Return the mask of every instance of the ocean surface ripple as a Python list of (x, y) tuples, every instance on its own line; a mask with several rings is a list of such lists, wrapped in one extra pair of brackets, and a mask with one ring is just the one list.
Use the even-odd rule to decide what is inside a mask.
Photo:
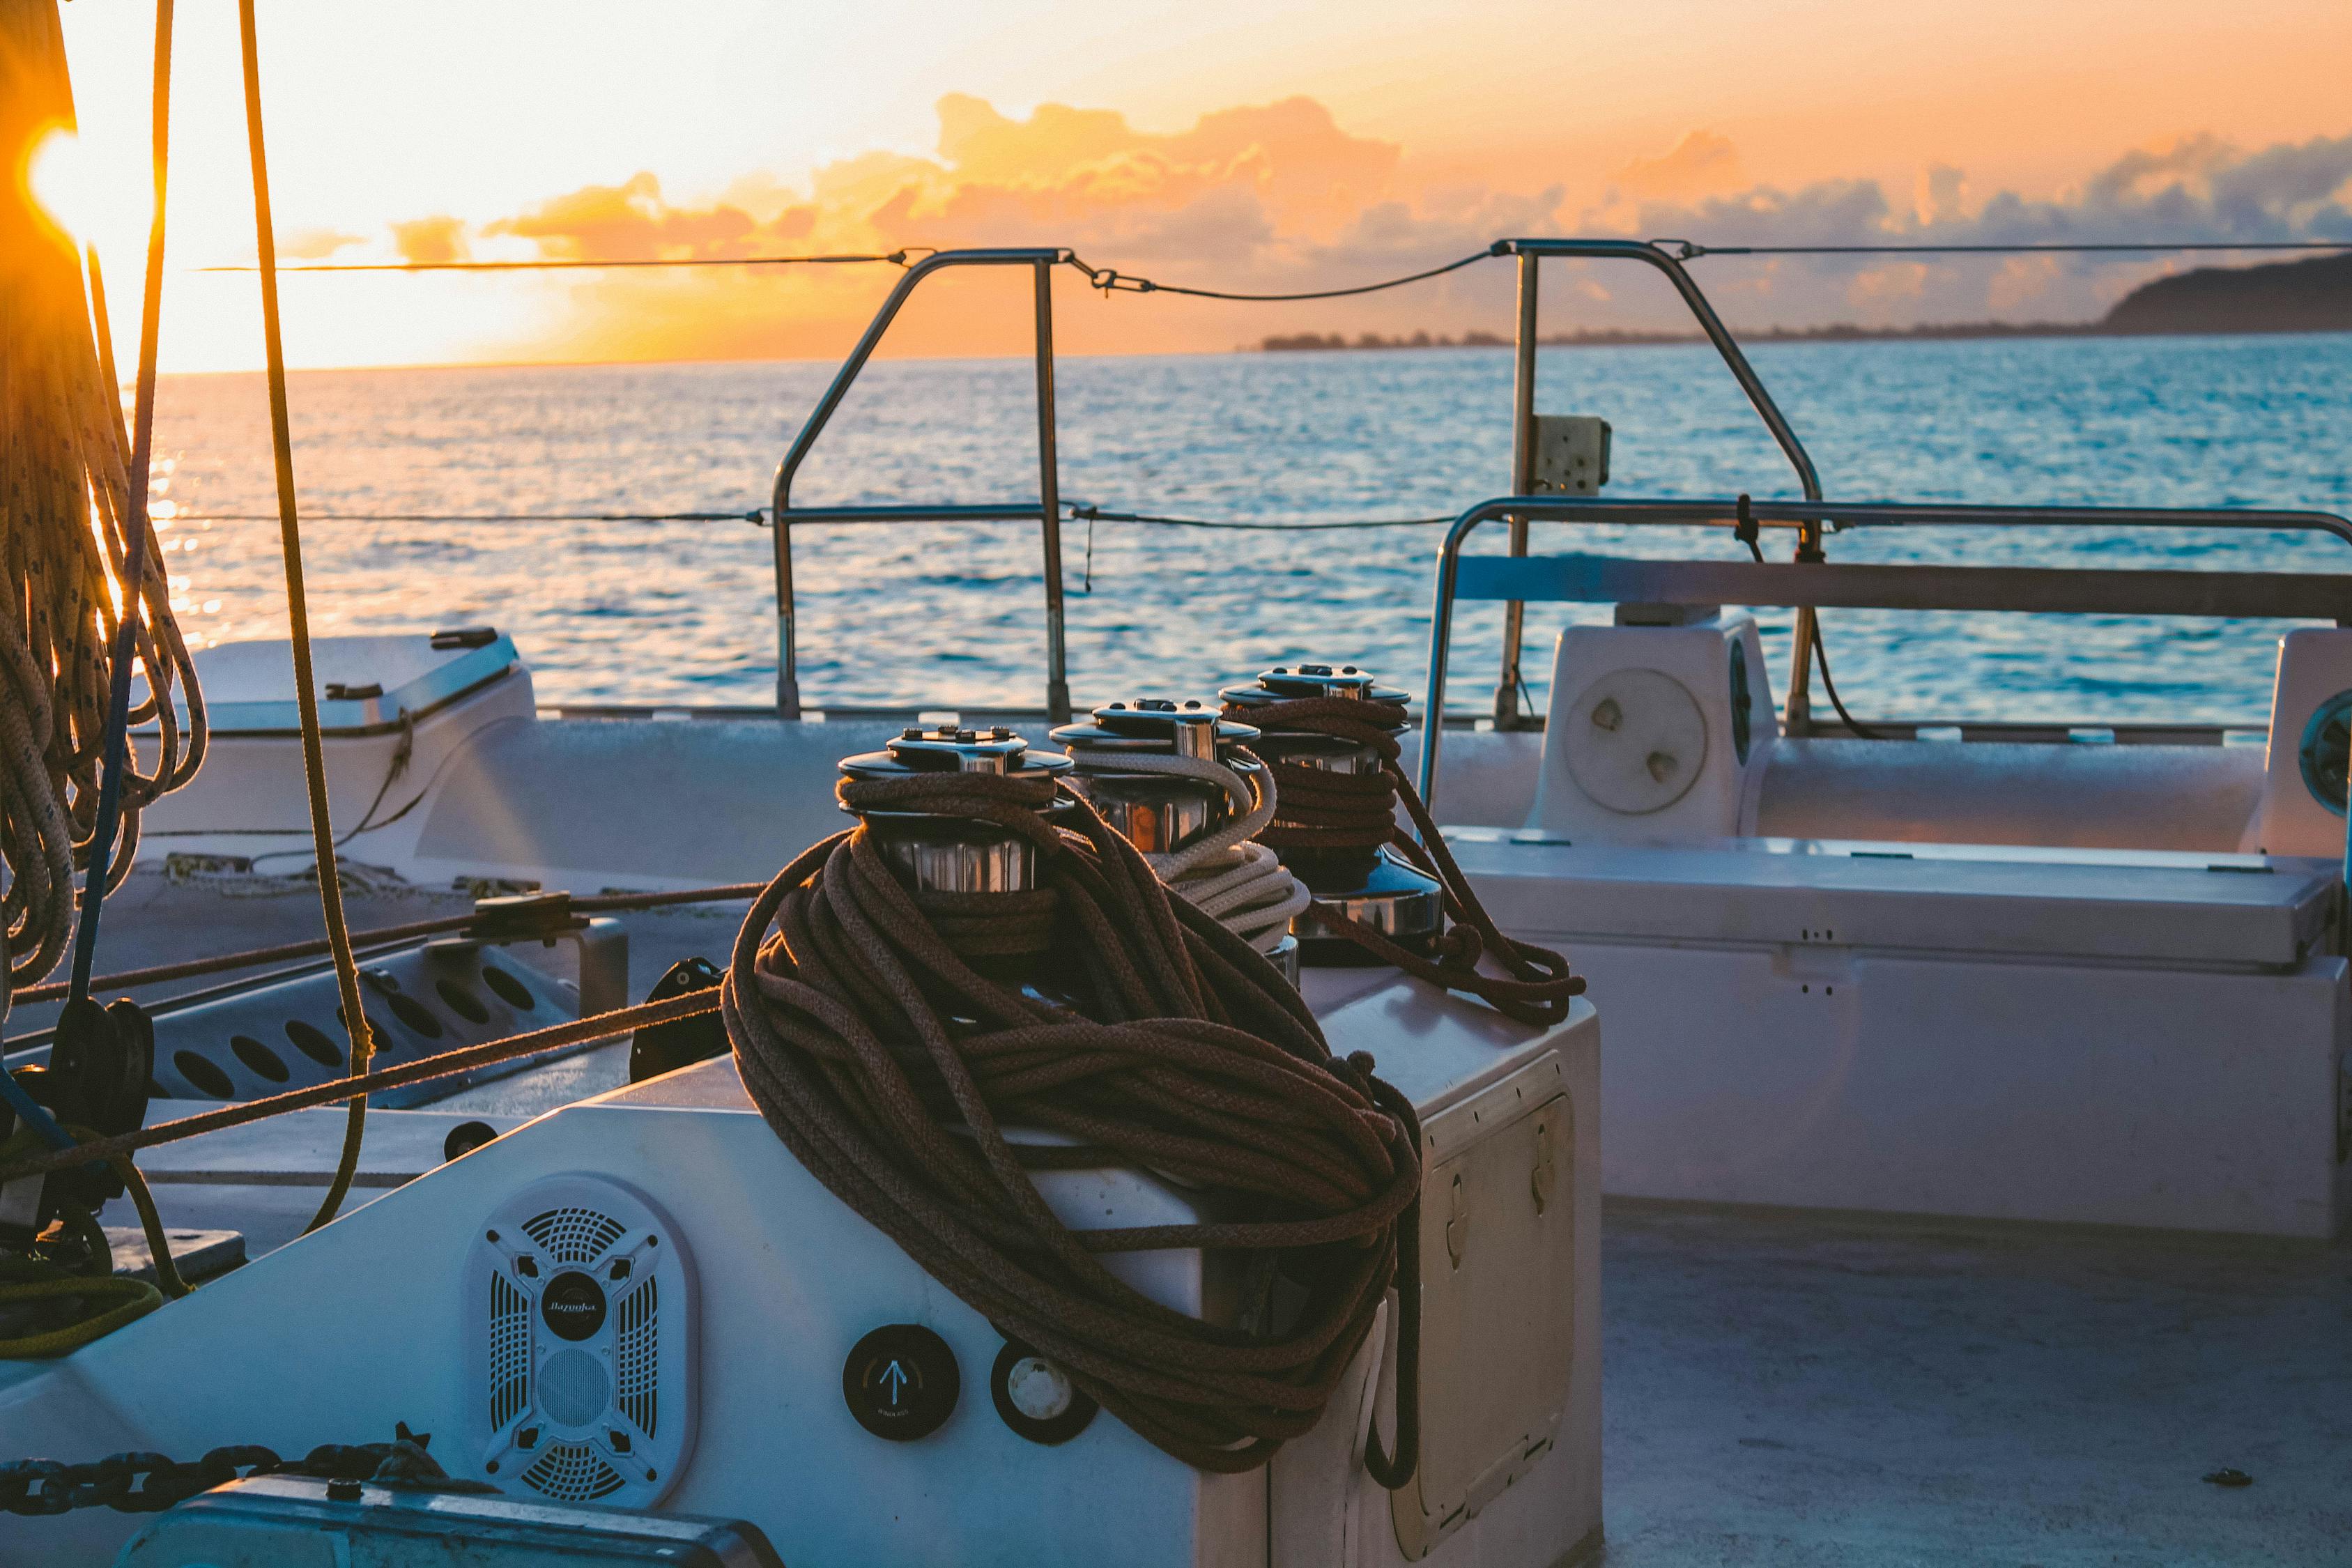
[[(2352, 509), (2352, 335), (1769, 345), (1753, 353), (1835, 499)], [(321, 514), (745, 510), (763, 504), (783, 447), (833, 372), (829, 364), (794, 363), (320, 372), (291, 378), (297, 469), (304, 510)], [(1063, 498), (1113, 510), (1270, 521), (1449, 514), (1507, 489), (1510, 356), (1494, 350), (1069, 359), (1059, 365)], [(745, 522), (346, 522), (318, 520), (303, 530), (314, 626), (331, 635), (492, 622), (515, 636), (546, 702), (765, 703), (773, 700), (775, 611), (770, 533)], [(1418, 695), (1424, 677), (1435, 529), (1246, 534), (1077, 522), (1064, 527), (1071, 686), (1078, 702), (1200, 694), (1274, 663), (1321, 657), (1369, 665)], [(2280, 623), (1829, 611), (1824, 618), (1843, 695), (1864, 716), (2262, 721)], [(805, 527), (793, 533), (803, 694), (808, 704), (1040, 705), (1045, 656), (1039, 529), (1010, 525)], [(884, 361), (864, 376), (800, 477), (799, 503), (1027, 500), (1037, 493), (1033, 371), (1027, 361)], [(276, 524), (219, 518), (275, 510), (261, 379), (231, 375), (167, 378), (159, 401), (158, 469), (173, 590), (186, 627), (203, 642), (285, 636)], [(1604, 416), (1615, 427), (1610, 496), (1794, 496), (1791, 474), (1711, 353), (1701, 347), (1546, 350), (1538, 409)], [(2264, 533), (1871, 530), (1832, 539), (1834, 559), (2346, 571), (2352, 553), (2328, 539)], [(1539, 526), (1536, 547), (1729, 558), (1738, 548), (1723, 533)], [(1476, 605), (1458, 622), (1450, 701), (1484, 711), (1494, 683), (1500, 612)], [(1529, 608), (1528, 683), (1544, 702), (1558, 626), (1608, 613), (1541, 605)], [(1775, 691), (1785, 686), (1788, 613), (1761, 611)]]

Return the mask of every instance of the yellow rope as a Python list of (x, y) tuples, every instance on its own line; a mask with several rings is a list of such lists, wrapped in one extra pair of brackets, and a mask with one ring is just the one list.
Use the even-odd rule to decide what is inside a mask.
[[(190, 1290), (178, 1271), (149, 1186), (127, 1156), (115, 1155), (107, 1162), (122, 1180), (139, 1214), (159, 1284), (112, 1272), (111, 1249), (103, 1230), (87, 1209), (60, 1205), (60, 1219), (81, 1240), (88, 1261), (87, 1271), (79, 1273), (46, 1258), (0, 1255), (0, 1309), (34, 1309), (46, 1302), (74, 1302), (80, 1308), (59, 1323), (0, 1339), (0, 1360), (46, 1358), (62, 1355), (101, 1338)], [(0, 1148), (0, 1162), (39, 1147), (30, 1130), (21, 1130)], [(68, 1130), (80, 1142), (93, 1142), (95, 1135), (84, 1128)]]
[[(310, 816), (323, 917), (334, 962), (354, 1078), (366, 1073), (373, 1053), (371, 1026), (364, 1009), (337, 874), (308, 623), (277, 286), (275, 244), (268, 191), (253, 0), (240, 0), (239, 18), (275, 468), (294, 669)], [(363, 1092), (351, 1099), (341, 1153), (331, 1187), (304, 1231), (315, 1229), (335, 1218), (354, 1178), (364, 1129), (366, 1098)]]

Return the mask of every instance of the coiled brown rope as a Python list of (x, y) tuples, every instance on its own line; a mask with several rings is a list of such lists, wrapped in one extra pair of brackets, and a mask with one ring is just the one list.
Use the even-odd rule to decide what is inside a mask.
[[(76, 870), (111, 887), (127, 875), (137, 850), (139, 810), (193, 777), (204, 755), (207, 725), (189, 653), (171, 607), (167, 567), (143, 516), (143, 474), (135, 494), (133, 445), (123, 426), (109, 344), (96, 335), (76, 247), (35, 210), (22, 180), (0, 181), (0, 855), (11, 875), (0, 906), (9, 978), (21, 985), (54, 969), (70, 937)], [(54, 5), (0, 5), (0, 161), (16, 169), (45, 132), (74, 123), (66, 55)], [(121, 781), (121, 825), (109, 858), (97, 844), (99, 798), (111, 694), (110, 651), (127, 614), (142, 691), (129, 710), (131, 728), (153, 721), (157, 737), (143, 771), (134, 753)], [(159, 259), (151, 244), (149, 300), (141, 369), (142, 416), (152, 401), (152, 348)], [(135, 606), (118, 604), (135, 551), (143, 558)], [(155, 86), (159, 153), (166, 79), (159, 68)], [(177, 687), (187, 708), (184, 724), (172, 696)]]
[[(842, 784), (852, 808), (931, 813), (997, 824), (1037, 847), (1038, 886), (1007, 894), (910, 892), (891, 869), (866, 824), (817, 844), (783, 870), (751, 908), (734, 952), (721, 1003), (743, 1080), (765, 1118), (810, 1172), (1003, 1332), (1051, 1358), (1100, 1404), (1163, 1450), (1204, 1470), (1244, 1471), (1314, 1425), (1392, 1282), (1413, 1307), (1419, 1131), (1409, 1101), (1371, 1074), (1370, 1058), (1334, 1058), (1307, 1006), (1265, 960), (1211, 917), (1167, 893), (1138, 852), (1071, 794), (1058, 828), (1039, 815), (1057, 790), (1052, 780), (944, 773)], [(1033, 1168), (1147, 1168), (1225, 1218), (1197, 1224), (1074, 1231), (1056, 1217), (1030, 1178)], [(1256, 1296), (1238, 1327), (1206, 1322), (1152, 1301), (1104, 1267), (1105, 1252), (1197, 1247), (1257, 1253)], [(1402, 1320), (1397, 1452), (1372, 1444), (1367, 1468), (1392, 1486), (1412, 1472), (1414, 1310)], [(1036, 990), (996, 975), (1023, 956), (1034, 962)], [(1273, 1310), (1275, 1275), (1297, 1287), (1302, 1305)], [(1005, 1127), (1042, 1130), (1055, 1143), (1013, 1142)]]
[[(1394, 733), (1407, 717), (1402, 704), (1345, 698), (1307, 698), (1224, 710), (1227, 716), (1255, 725), (1266, 733), (1319, 733), (1373, 750), (1382, 763), (1376, 773), (1341, 773), (1285, 761), (1271, 762), (1278, 791), (1279, 813), (1259, 837), (1276, 848), (1340, 849), (1392, 847), (1441, 883), (1450, 929), (1435, 940), (1435, 961), (1412, 952), (1320, 900), (1308, 907), (1311, 918), (1385, 962), (1425, 982), (1477, 996), (1514, 1019), (1543, 1026), (1565, 1021), (1571, 999), (1586, 988), (1561, 953), (1505, 936), (1488, 915), (1453, 857), (1417, 791), (1398, 764), (1400, 748)], [(1418, 834), (1404, 833), (1394, 819), (1401, 800)], [(1481, 958), (1490, 953), (1507, 973), (1499, 975), (1480, 968)]]

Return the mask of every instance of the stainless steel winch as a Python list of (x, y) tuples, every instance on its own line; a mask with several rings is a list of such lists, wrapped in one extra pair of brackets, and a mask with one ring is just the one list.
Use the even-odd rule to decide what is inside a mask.
[[(1230, 771), (1263, 796), (1266, 790), (1266, 768), (1248, 749), (1261, 739), (1256, 727), (1223, 718), (1215, 708), (1197, 700), (1141, 699), (1096, 708), (1089, 721), (1053, 729), (1051, 738), (1067, 750), (1076, 768), (1068, 783), (1123, 837), (1160, 866), (1225, 829), (1236, 817), (1235, 800), (1217, 778), (1158, 771), (1146, 759), (1179, 758), (1211, 763)], [(1285, 934), (1269, 947), (1258, 944), (1295, 984), (1297, 977), (1299, 945), (1295, 934)], [(1171, 883), (1180, 894), (1188, 891), (1188, 881), (1180, 875)]]
[[(1036, 886), (1036, 846), (1001, 826), (968, 817), (925, 812), (869, 810), (853, 812), (869, 826), (884, 856), (919, 890), (950, 892), (1018, 892)], [(944, 773), (982, 773), (1027, 779), (1060, 777), (1075, 765), (1067, 755), (1031, 751), (1025, 738), (1002, 726), (981, 731), (944, 725), (927, 730), (909, 726), (883, 751), (852, 755), (839, 763), (841, 773), (855, 780), (880, 780)], [(1048, 819), (1070, 808), (1059, 796), (1040, 810)]]
[[(1423, 952), (1444, 927), (1442, 884), (1384, 847), (1336, 847), (1291, 843), (1276, 846), (1283, 863), (1325, 904), (1413, 951)], [(1406, 693), (1380, 685), (1374, 674), (1352, 665), (1301, 664), (1264, 670), (1255, 682), (1223, 688), (1218, 696), (1227, 707), (1248, 710), (1289, 701), (1325, 698), (1403, 706)], [(1383, 760), (1372, 746), (1318, 732), (1274, 730), (1262, 733), (1255, 748), (1266, 762), (1368, 778), (1382, 772)], [(1302, 914), (1294, 923), (1306, 963), (1347, 966), (1375, 962), (1364, 950)], [(1368, 709), (1363, 721), (1396, 734), (1404, 728), (1404, 720), (1381, 717)], [(1312, 832), (1318, 825), (1301, 821), (1278, 806), (1274, 826)]]

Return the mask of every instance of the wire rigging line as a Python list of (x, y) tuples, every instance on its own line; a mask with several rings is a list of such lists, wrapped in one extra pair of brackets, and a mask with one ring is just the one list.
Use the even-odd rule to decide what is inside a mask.
[[(766, 508), (748, 510), (661, 512), (490, 513), (341, 513), (310, 511), (304, 514), (309, 521), (343, 522), (664, 522), (670, 521), (766, 523)], [(187, 513), (177, 519), (183, 521), (278, 521), (277, 513)]]
[(1372, 283), (1339, 289), (1290, 292), (1259, 293), (1220, 290), (1163, 283), (1108, 268), (1096, 268), (1071, 255), (1067, 263), (1086, 276), (1091, 285), (1107, 295), (1116, 291), (1175, 294), (1180, 296), (1246, 302), (1303, 301), (1367, 295), (1443, 276), (1503, 254), (1507, 242), (1499, 241), (1490, 247), (1431, 268)]
[[(932, 247), (910, 247), (886, 253), (644, 258), (551, 258), (302, 264), (275, 268), (279, 275), (300, 273), (397, 273), (536, 271), (582, 269), (671, 268), (713, 267), (828, 266), (886, 263), (905, 267), (910, 255), (931, 252)], [(193, 269), (204, 273), (252, 273), (260, 269), (251, 265), (216, 265)]]
[(2257, 241), (2058, 242), (1842, 244), (1725, 247), (1676, 239), (1655, 239), (1649, 243), (1685, 260), (1711, 257), (1761, 256), (1934, 254), (2054, 254), (2338, 251), (2352, 250), (2352, 238), (2335, 240)]
[(1276, 521), (1213, 520), (1107, 510), (1087, 505), (1075, 505), (1069, 508), (1070, 520), (1235, 531), (1296, 532), (1436, 526), (1455, 521), (1451, 516), (1321, 521)]

